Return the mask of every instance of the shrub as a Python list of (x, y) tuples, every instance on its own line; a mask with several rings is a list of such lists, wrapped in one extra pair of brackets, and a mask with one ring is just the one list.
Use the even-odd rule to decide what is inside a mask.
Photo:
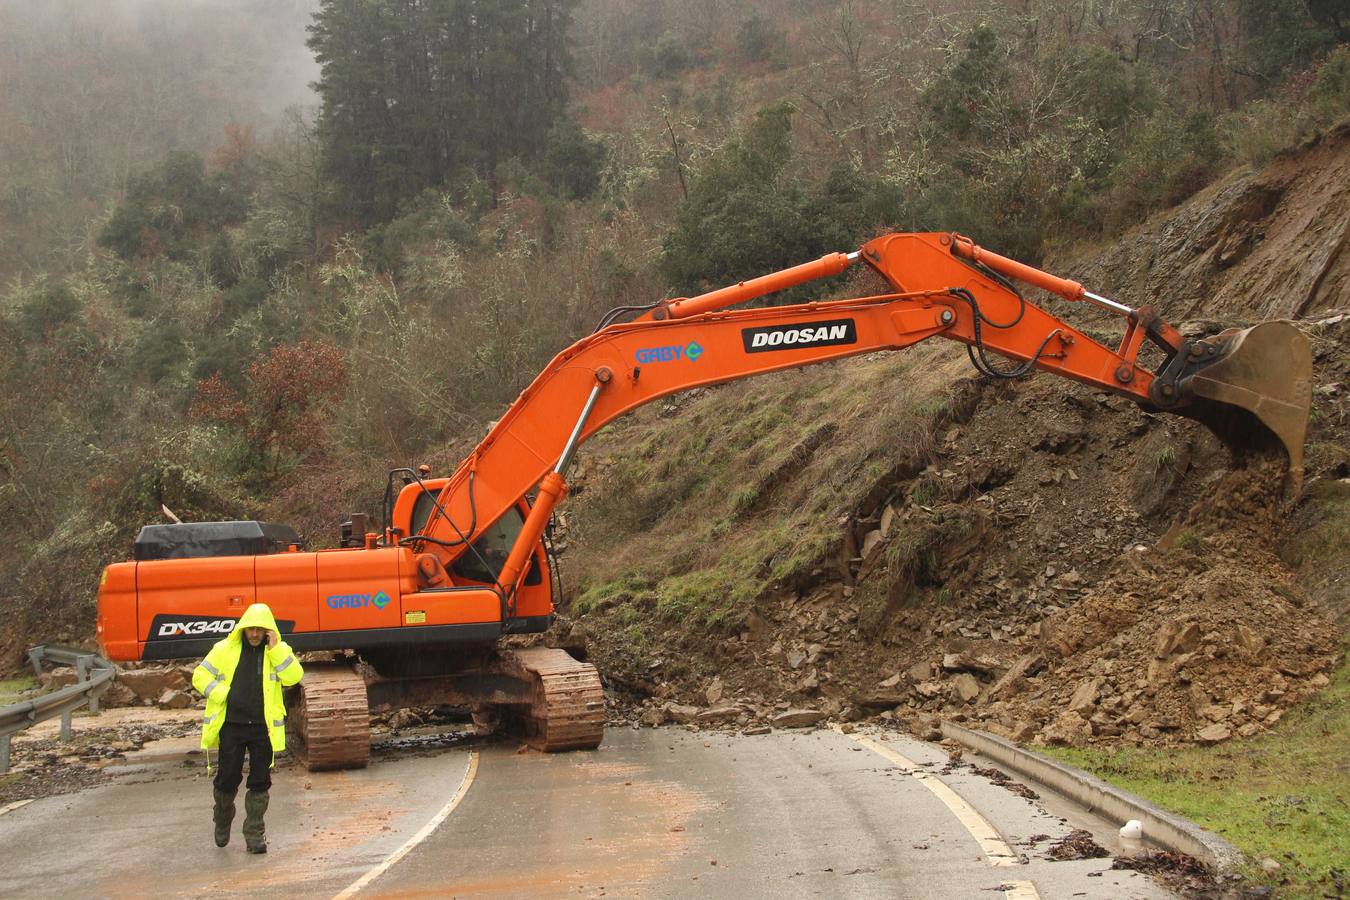
[(55, 282), (47, 285), (26, 302), (20, 309), (19, 320), (20, 326), (25, 335), (34, 340), (48, 339), (63, 327), (77, 320), (82, 310), (82, 303), (64, 283)]
[(1334, 50), (1318, 68), (1313, 83), (1308, 92), (1307, 101), (1308, 108), (1318, 123), (1325, 126), (1336, 122), (1350, 113), (1350, 44), (1343, 44)]
[(690, 67), (694, 63), (689, 50), (681, 37), (671, 32), (666, 32), (660, 36), (654, 46), (644, 47), (640, 53), (640, 65), (647, 74), (657, 78), (670, 78)]
[(599, 186), (601, 172), (607, 158), (607, 148), (602, 141), (591, 138), (570, 118), (560, 118), (548, 132), (544, 154), (544, 176), (561, 198), (572, 200), (586, 199), (595, 193)]
[(784, 32), (762, 16), (756, 13), (740, 22), (737, 28), (735, 39), (738, 52), (743, 59), (749, 62), (762, 62), (770, 60), (781, 62), (786, 55), (786, 40)]
[(167, 155), (157, 167), (130, 180), (126, 196), (99, 234), (98, 243), (128, 261), (141, 257), (152, 258), (164, 253), (175, 259), (185, 258), (191, 250), (188, 239), (200, 231), (240, 222), (247, 216), (250, 204), (244, 177), (240, 172), (221, 172), (207, 177), (201, 157), (195, 153), (177, 151)]
[(761, 110), (749, 129), (712, 156), (693, 180), (688, 198), (677, 208), (675, 226), (666, 234), (658, 267), (665, 279), (678, 290), (694, 292), (787, 267), (854, 244), (861, 229), (887, 216), (888, 196), (849, 165), (836, 167), (820, 188), (804, 185), (787, 173), (792, 158), (790, 106), (782, 105)]

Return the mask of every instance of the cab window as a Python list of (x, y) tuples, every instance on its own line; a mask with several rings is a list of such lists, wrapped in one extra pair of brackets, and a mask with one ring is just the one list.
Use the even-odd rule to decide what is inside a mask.
[[(518, 509), (513, 506), (495, 523), (484, 531), (483, 535), (473, 545), (477, 553), (470, 551), (461, 555), (451, 568), (456, 574), (468, 580), (486, 583), (493, 583), (501, 571), (513, 546), (523, 527), (523, 519)], [(532, 555), (525, 583), (531, 585), (540, 583), (541, 578), (537, 559)], [(484, 561), (490, 566), (490, 570), (484, 566)], [(416, 509), (413, 516), (416, 525)]]
[(435, 508), (436, 492), (425, 492), (420, 493), (414, 505), (411, 517), (411, 535), (423, 534), (427, 523)]

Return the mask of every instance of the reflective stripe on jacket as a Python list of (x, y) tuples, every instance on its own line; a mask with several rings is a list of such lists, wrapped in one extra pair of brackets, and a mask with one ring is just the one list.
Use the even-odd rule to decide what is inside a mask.
[[(278, 630), (270, 609), (264, 604), (253, 604), (244, 612), (233, 631), (215, 644), (193, 673), (192, 686), (207, 699), (200, 747), (208, 750), (219, 746), (219, 734), (226, 717), (227, 696), (242, 653), (243, 628), (262, 627), (272, 631)], [(267, 649), (263, 655), (263, 708), (273, 753), (285, 750), (285, 710), (282, 689), (300, 682), (304, 670), (287, 643), (278, 639), (276, 646)]]

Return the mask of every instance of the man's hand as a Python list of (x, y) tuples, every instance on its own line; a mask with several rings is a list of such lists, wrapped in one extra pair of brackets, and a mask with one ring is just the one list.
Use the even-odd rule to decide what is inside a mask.
[(277, 644), (279, 639), (277, 631), (269, 629), (267, 633), (267, 644), (269, 649), (274, 648)]

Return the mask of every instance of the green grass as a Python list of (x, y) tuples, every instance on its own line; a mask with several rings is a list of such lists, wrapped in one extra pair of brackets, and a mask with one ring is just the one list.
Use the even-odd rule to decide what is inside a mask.
[(20, 677), (11, 679), (0, 679), (0, 706), (10, 705), (21, 700), (20, 694), (37, 686), (37, 680), (32, 677)]
[[(1279, 897), (1335, 897), (1350, 877), (1346, 848), (1350, 845), (1350, 665), (1343, 661), (1327, 689), (1287, 714), (1275, 730), (1248, 740), (1235, 740), (1215, 747), (1172, 750), (1127, 749), (1115, 752), (1046, 748), (1041, 751), (1080, 767), (1190, 819), (1228, 839), (1248, 856), (1253, 881), (1284, 885)], [(1268, 857), (1281, 864), (1282, 870), (1270, 879), (1259, 870), (1259, 861)]]
[(1179, 548), (1194, 552), (1198, 551), (1205, 546), (1204, 540), (1194, 529), (1184, 529), (1176, 536), (1175, 545)]

